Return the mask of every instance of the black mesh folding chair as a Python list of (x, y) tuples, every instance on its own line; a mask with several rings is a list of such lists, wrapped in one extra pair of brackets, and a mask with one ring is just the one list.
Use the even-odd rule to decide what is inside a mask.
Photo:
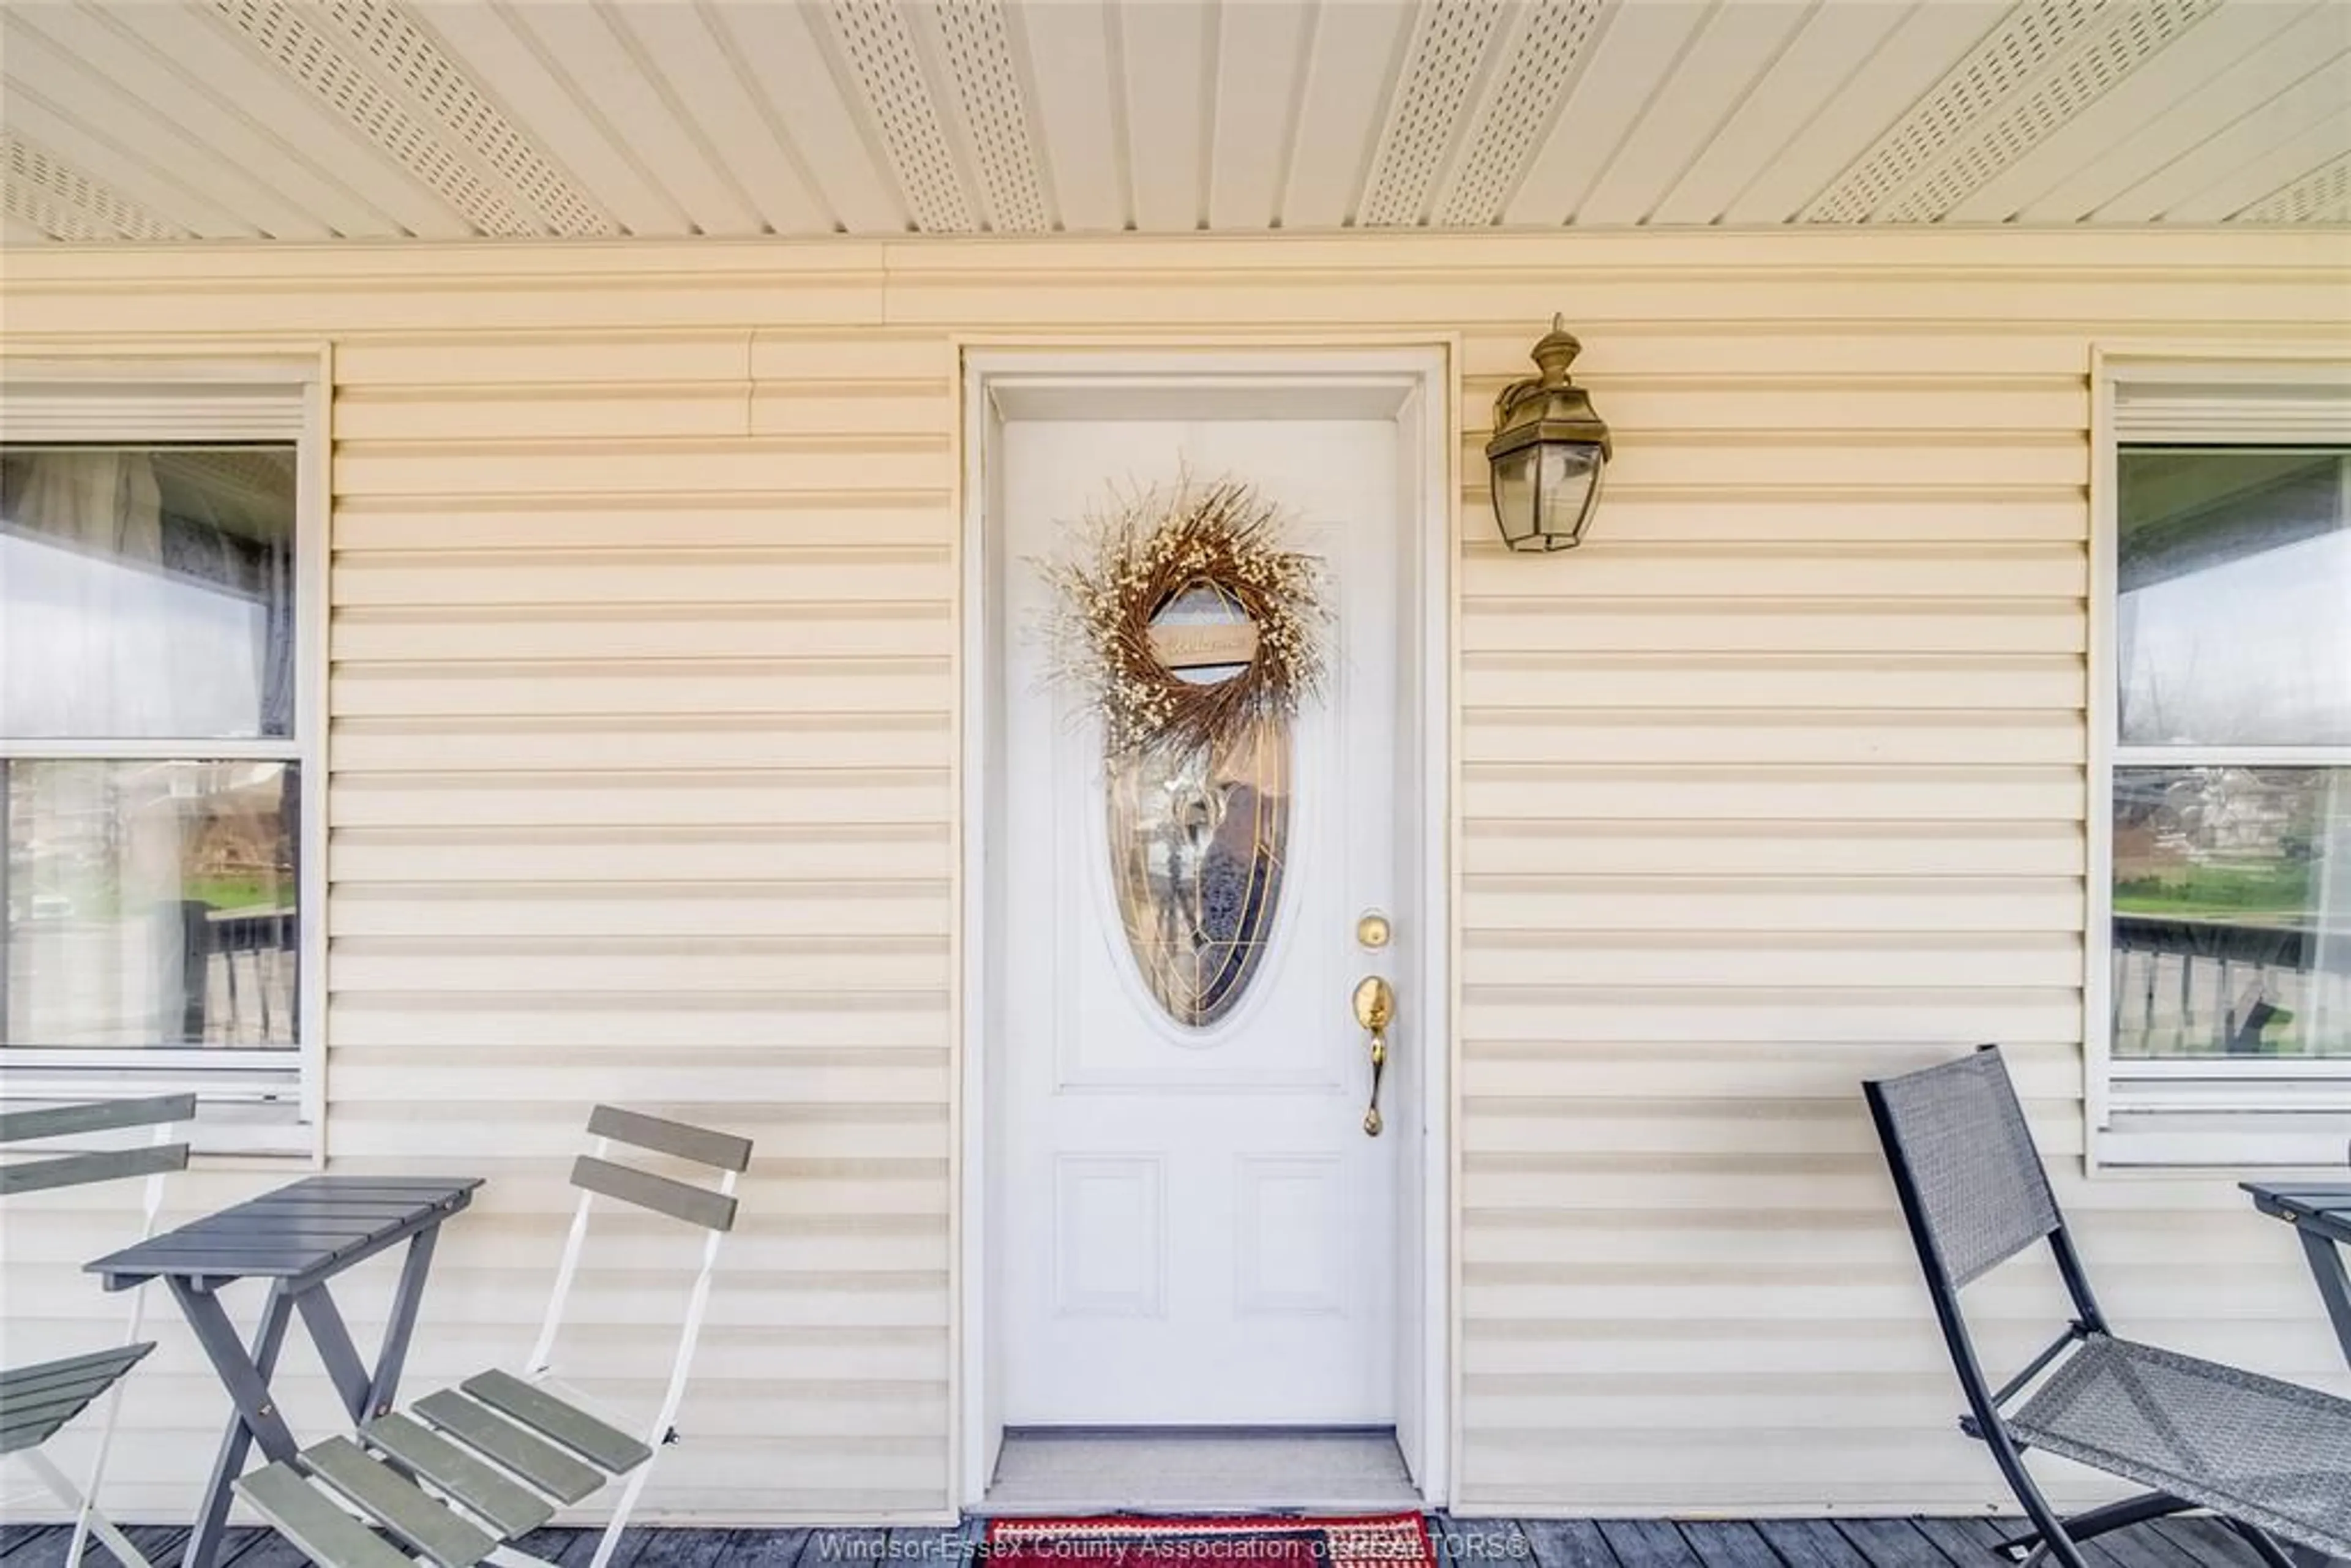
[[(0, 1458), (26, 1468), (76, 1519), (64, 1568), (78, 1568), (89, 1537), (93, 1533), (129, 1568), (150, 1568), (146, 1560), (96, 1505), (120, 1410), (120, 1379), (155, 1346), (140, 1337), (145, 1291), (135, 1291), (122, 1341), (113, 1347), (0, 1371)], [(189, 1145), (172, 1137), (176, 1128), (194, 1117), (194, 1095), (179, 1094), (14, 1111), (0, 1115), (0, 1146), (61, 1139), (105, 1142), (128, 1130), (152, 1129), (145, 1145), (57, 1152), (0, 1164), (0, 1197), (137, 1176), (146, 1176), (141, 1237), (152, 1234), (162, 1200), (163, 1175), (185, 1168)], [(104, 1406), (96, 1454), (78, 1485), (42, 1448), (56, 1434), (101, 1400)]]
[[(2351, 1557), (2351, 1400), (2115, 1337), (2092, 1293), (1999, 1051), (1989, 1046), (1960, 1061), (1865, 1086), (1867, 1098), (1938, 1318), (1970, 1410), (1960, 1427), (1987, 1445), (2034, 1528), (2007, 1546), (2017, 1560), (2052, 1554), (2069, 1568), (2088, 1568), (2080, 1542), (2105, 1532), (2194, 1508), (2210, 1509), (2246, 1539), (2272, 1568), (2292, 1568), (2273, 1536), (2337, 1557)], [(2014, 1377), (1995, 1389), (1984, 1371), (1960, 1307), (1963, 1290), (2045, 1239), (2052, 1249), (2075, 1314), (2069, 1327)], [(2056, 1514), (2022, 1461), (2027, 1449), (2042, 1449), (2148, 1489), (2146, 1494), (2068, 1519)]]

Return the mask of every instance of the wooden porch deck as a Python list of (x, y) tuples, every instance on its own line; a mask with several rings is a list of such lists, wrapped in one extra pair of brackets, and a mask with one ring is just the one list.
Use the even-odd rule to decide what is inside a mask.
[[(1737, 1521), (1450, 1520), (1439, 1515), (1431, 1521), (1441, 1556), (1454, 1568), (1996, 1568), (2005, 1561), (1990, 1551), (2008, 1521), (1987, 1519), (1855, 1518)], [(972, 1523), (959, 1529), (632, 1529), (624, 1539), (611, 1568), (951, 1568), (974, 1553), (979, 1528)], [(2232, 1534), (2210, 1520), (2181, 1518), (2123, 1531), (2089, 1544), (2086, 1552), (2099, 1568), (2260, 1568), (2259, 1559)], [(62, 1526), (0, 1525), (0, 1568), (59, 1568), (70, 1531)], [(303, 1559), (285, 1542), (258, 1530), (235, 1530), (220, 1558), (221, 1568), (302, 1568)], [(526, 1549), (571, 1568), (585, 1568), (597, 1537), (592, 1531), (549, 1530), (525, 1542)], [(129, 1527), (131, 1539), (161, 1568), (174, 1564), (184, 1528)], [(104, 1568), (111, 1555), (94, 1546), (84, 1563)]]

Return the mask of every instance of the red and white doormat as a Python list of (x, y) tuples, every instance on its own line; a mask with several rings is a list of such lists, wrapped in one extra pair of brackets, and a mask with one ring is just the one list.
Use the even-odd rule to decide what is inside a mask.
[(1333, 1518), (1186, 1518), (1121, 1516), (1062, 1519), (1002, 1519), (989, 1521), (984, 1543), (990, 1568), (1435, 1568), (1436, 1559), (1425, 1519), (1416, 1511), (1386, 1515)]

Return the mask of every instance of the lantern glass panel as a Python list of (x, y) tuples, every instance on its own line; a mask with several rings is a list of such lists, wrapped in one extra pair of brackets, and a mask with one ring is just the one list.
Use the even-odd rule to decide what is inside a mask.
[(1491, 460), (1492, 497), (1497, 524), (1507, 544), (1513, 549), (1528, 548), (1536, 532), (1538, 498), (1535, 483), (1541, 446), (1531, 444)]
[(1577, 543), (1597, 495), (1604, 461), (1598, 445), (1583, 444), (1544, 443), (1540, 449), (1542, 455), (1538, 528), (1544, 549), (1562, 549)]

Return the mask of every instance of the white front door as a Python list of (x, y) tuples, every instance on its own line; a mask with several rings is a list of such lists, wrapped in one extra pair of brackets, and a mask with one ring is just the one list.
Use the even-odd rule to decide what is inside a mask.
[[(1398, 1085), (1416, 1040), (1395, 1039), (1384, 1100), (1389, 1131), (1369, 1137), (1370, 1053), (1349, 998), (1363, 976), (1395, 974), (1395, 951), (1359, 945), (1358, 918), (1374, 911), (1409, 924), (1397, 813), (1402, 508), (1412, 500), (1395, 419), (1113, 419), (1026, 418), (1003, 426), (990, 503), (1001, 541), (1000, 813), (988, 871), (999, 894), (991, 1141), (1003, 1171), (990, 1231), (1005, 1425), (1386, 1425), (1397, 1419), (1397, 1271)], [(1108, 777), (1097, 728), (1048, 677), (1037, 626), (1050, 604), (1033, 562), (1069, 550), (1079, 521), (1119, 488), (1168, 483), (1179, 474), (1243, 478), (1290, 513), (1293, 545), (1325, 559), (1332, 611), (1330, 685), (1293, 726), (1288, 839), (1263, 958), (1228, 1013), (1206, 1027), (1179, 1022), (1144, 981), (1122, 922), (1106, 825)]]

